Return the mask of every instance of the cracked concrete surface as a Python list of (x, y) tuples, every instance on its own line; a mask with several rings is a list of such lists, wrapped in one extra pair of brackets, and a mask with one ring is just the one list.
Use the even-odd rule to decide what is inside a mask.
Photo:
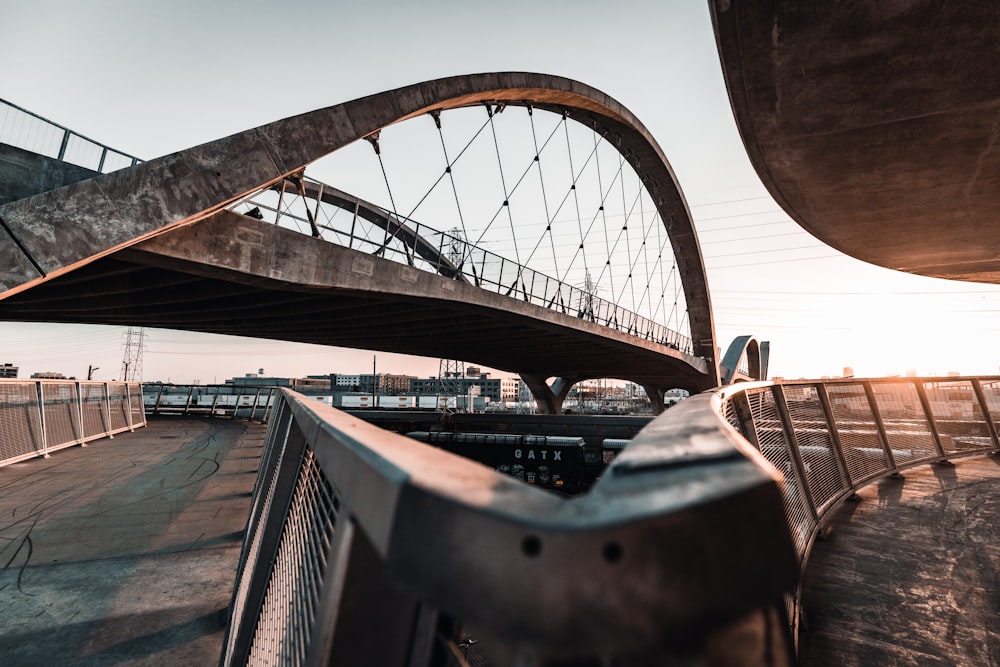
[(216, 664), (220, 653), (224, 626), (264, 432), (263, 425), (217, 419), (162, 418), (151, 420), (148, 428), (58, 452), (49, 459), (34, 459), (0, 469), (0, 643), (0, 655), (5, 666), (52, 664), (88, 666), (117, 665)]

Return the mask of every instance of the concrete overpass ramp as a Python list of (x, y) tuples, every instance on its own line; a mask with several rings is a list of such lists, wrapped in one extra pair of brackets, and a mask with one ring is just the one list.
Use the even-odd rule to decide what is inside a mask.
[(1000, 6), (995, 3), (944, 3), (921, 0), (899, 3), (808, 3), (767, 0), (711, 0), (711, 8), (722, 65), (735, 117), (749, 157), (771, 195), (794, 220), (823, 242), (851, 256), (884, 267), (927, 276), (1000, 284), (1000, 196), (1000, 149), (1000, 61), (996, 56), (996, 37), (1000, 30)]

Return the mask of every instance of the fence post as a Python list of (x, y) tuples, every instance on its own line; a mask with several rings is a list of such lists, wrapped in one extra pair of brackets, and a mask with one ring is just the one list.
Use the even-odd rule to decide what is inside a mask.
[(889, 470), (894, 473), (898, 473), (898, 468), (889, 442), (887, 436), (885, 425), (873, 391), (871, 383), (868, 379), (862, 382), (870, 407), (878, 436), (884, 452), (887, 458), (887, 462)]
[(979, 405), (983, 418), (987, 425), (988, 430), (994, 448), (1000, 450), (1000, 438), (998, 438), (998, 434), (995, 422), (993, 420), (985, 394), (978, 378), (971, 378), (971, 383)]
[(270, 387), (269, 390), (266, 405), (265, 403), (264, 414), (262, 420), (263, 422), (267, 422), (272, 411), (272, 402), (274, 398), (274, 394), (277, 388), (275, 387)]
[(831, 446), (834, 451), (835, 457), (844, 487), (848, 489), (853, 489), (853, 483), (850, 477), (849, 471), (835, 417), (825, 383), (816, 383), (815, 387), (823, 411), (831, 441)]
[(47, 450), (47, 430), (44, 405), (45, 406), (44, 386), (42, 381), (36, 381), (37, 390), (36, 395), (38, 402), (41, 430), (41, 451), (44, 458), (49, 458), (50, 456)]
[(214, 417), (218, 400), (219, 395), (221, 388), (217, 384), (215, 388), (216, 389), (210, 410), (210, 416)]
[(252, 420), (254, 419), (257, 411), (261, 391), (261, 387), (258, 387), (255, 394), (251, 408), (249, 419)]
[(740, 392), (729, 399), (733, 404), (740, 427), (740, 431), (745, 438), (760, 451), (760, 443), (749, 400), (749, 395), (745, 392)]
[(160, 400), (163, 390), (164, 385), (161, 381), (159, 387), (153, 408), (153, 414), (158, 415), (159, 406), (160, 404)]
[(814, 523), (818, 523), (818, 514), (815, 501), (809, 488), (804, 464), (802, 460), (797, 438), (794, 431), (794, 427), (781, 384), (771, 387), (777, 412), (781, 422), (789, 452), (789, 457), (795, 469), (795, 478), (800, 481), (799, 487), (808, 506)]
[(67, 149), (70, 136), (70, 130), (64, 130), (60, 148), (58, 154), (57, 159), (61, 161), (65, 161), (65, 154)]
[(83, 409), (83, 385), (82, 381), (77, 381), (77, 402), (80, 431), (80, 447), (86, 447), (86, 434)]
[[(130, 432), (134, 432), (135, 429), (133, 424), (132, 401), (132, 397), (129, 384), (127, 381), (123, 383), (123, 388), (125, 393), (126, 399), (127, 423)], [(140, 395), (141, 393), (141, 384), (140, 386)]]
[(913, 385), (918, 395), (924, 414), (938, 454), (942, 459), (946, 458), (941, 439), (929, 402), (923, 382), (918, 380), (914, 380)]
[(108, 382), (104, 382), (103, 385), (104, 392), (105, 414), (107, 420), (106, 423), (106, 435), (111, 439), (113, 439), (112, 428), (112, 423), (110, 403), (111, 403), (110, 392), (110, 387)]

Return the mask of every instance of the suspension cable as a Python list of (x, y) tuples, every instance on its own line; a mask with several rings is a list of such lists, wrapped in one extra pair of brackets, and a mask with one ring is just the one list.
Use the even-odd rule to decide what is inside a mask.
[[(387, 248), (391, 240), (398, 240), (397, 234), (401, 229), (403, 224), (398, 214), (394, 198), (387, 174), (382, 156), (379, 142), (380, 130), (379, 130), (365, 138), (369, 141), (376, 153), (386, 187), (390, 202), (392, 217), (397, 225), (390, 235), (389, 229), (392, 225), (393, 219), (388, 219), (385, 238), (382, 247), (377, 250), (373, 254), (384, 257)], [(413, 267), (414, 261), (409, 246), (404, 242), (408, 264)]]

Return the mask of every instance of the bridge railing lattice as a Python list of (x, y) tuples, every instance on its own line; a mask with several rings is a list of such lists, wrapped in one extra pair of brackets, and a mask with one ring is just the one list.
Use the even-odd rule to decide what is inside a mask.
[(107, 173), (139, 164), (141, 160), (88, 138), (7, 101), (0, 98), (0, 142), (83, 167), (99, 173)]
[(1, 379), (0, 384), (0, 467), (37, 456), (45, 456), (54, 451), (143, 426), (146, 422), (142, 404), (142, 393), (139, 383), (60, 380), (31, 380)]
[[(964, 456), (1000, 452), (997, 432), (1000, 418), (1000, 379), (971, 377), (951, 378), (892, 378), (738, 384), (718, 390), (723, 417), (785, 477), (782, 483), (784, 511), (800, 563), (800, 585), (811, 548), (830, 512), (863, 486), (911, 467)], [(799, 591), (787, 600), (793, 635), (798, 637)]]
[[(347, 247), (463, 281), (491, 292), (526, 302), (594, 323), (690, 354), (694, 351), (691, 338), (664, 325), (624, 308), (585, 289), (539, 272), (469, 242), (460, 236), (440, 231), (416, 220), (400, 220), (386, 209), (377, 209), (390, 230), (380, 237), (360, 232), (356, 214), (348, 219), (351, 212), (318, 199), (310, 203), (307, 198), (283, 189), (278, 193), (269, 188), (236, 203), (231, 209), (244, 213), (250, 211), (268, 221), (304, 233), (309, 233), (314, 222), (321, 238)], [(309, 180), (310, 191), (322, 193), (328, 186)], [(338, 213), (340, 226), (333, 225)]]

